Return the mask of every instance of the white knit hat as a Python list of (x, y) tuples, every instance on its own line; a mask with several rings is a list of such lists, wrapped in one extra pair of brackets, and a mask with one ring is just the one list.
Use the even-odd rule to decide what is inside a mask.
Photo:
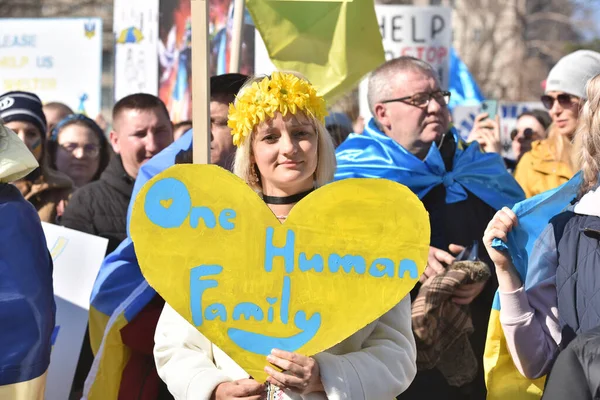
[(579, 50), (562, 57), (551, 70), (546, 81), (546, 92), (557, 91), (564, 92), (582, 98), (586, 98), (585, 88), (588, 81), (589, 80), (600, 73), (600, 53), (589, 50)]

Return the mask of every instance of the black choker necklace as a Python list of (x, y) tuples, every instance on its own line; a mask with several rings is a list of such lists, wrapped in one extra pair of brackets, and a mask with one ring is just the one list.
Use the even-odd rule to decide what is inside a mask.
[(307, 191), (296, 194), (290, 196), (282, 197), (272, 196), (268, 196), (263, 194), (263, 201), (268, 204), (276, 204), (280, 205), (285, 204), (292, 204), (298, 202), (314, 190), (314, 188)]

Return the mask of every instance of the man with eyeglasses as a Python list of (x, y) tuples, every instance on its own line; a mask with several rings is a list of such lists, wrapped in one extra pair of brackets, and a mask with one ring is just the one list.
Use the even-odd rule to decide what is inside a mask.
[[(426, 290), (437, 275), (443, 276), (448, 268), (455, 260), (455, 254), (461, 251), (463, 246), (473, 245), (472, 256), (492, 265), (481, 241), (484, 230), (496, 211), (504, 206), (510, 206), (524, 198), (523, 192), (506, 169), (500, 155), (493, 153), (483, 153), (477, 145), (467, 146), (450, 127), (450, 116), (447, 106), (451, 94), (440, 88), (437, 73), (429, 64), (416, 58), (403, 56), (385, 63), (372, 72), (369, 80), (368, 97), (372, 118), (361, 135), (352, 134), (336, 151), (338, 166), (335, 179), (358, 178), (384, 178), (398, 182), (410, 188), (422, 201), (430, 215), (431, 243), (427, 267), (417, 286), (411, 294), (414, 299), (422, 287)], [(438, 366), (424, 366), (423, 352), (430, 351), (417, 339), (417, 361), (418, 371), (414, 381), (398, 399), (485, 399), (485, 389), (482, 364), (488, 322), (492, 303), (498, 282), (494, 277), (487, 282), (465, 283), (456, 286), (448, 304), (449, 309), (457, 305), (468, 306), (474, 330), (470, 337), (470, 347), (451, 354), (440, 347), (435, 355), (445, 364), (444, 373)], [(436, 326), (424, 327), (441, 336), (443, 343), (454, 340)], [(469, 330), (463, 330), (465, 341)]]

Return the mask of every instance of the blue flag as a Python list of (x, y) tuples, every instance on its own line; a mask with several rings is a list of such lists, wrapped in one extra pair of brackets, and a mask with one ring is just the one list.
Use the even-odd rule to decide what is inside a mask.
[[(553, 217), (565, 210), (577, 195), (582, 180), (580, 172), (566, 183), (555, 189), (540, 194), (515, 205), (513, 210), (517, 216), (519, 223), (508, 235), (508, 244), (496, 239), (492, 245), (499, 250), (508, 251), (526, 289), (536, 285), (547, 277), (547, 271), (540, 269), (540, 264), (536, 263), (534, 268), (529, 268), (529, 258), (536, 242)], [(493, 303), (488, 330), (488, 336), (484, 356), (484, 367), (488, 392), (488, 400), (497, 399), (509, 399), (520, 400), (539, 399), (543, 391), (544, 383), (544, 378), (533, 380), (528, 379), (521, 375), (514, 365), (506, 344), (499, 318), (500, 304), (498, 291)]]
[(451, 93), (449, 108), (451, 111), (455, 106), (464, 105), (479, 105), (484, 99), (484, 98), (476, 82), (466, 66), (452, 47), (450, 53), (449, 86), (449, 90)]

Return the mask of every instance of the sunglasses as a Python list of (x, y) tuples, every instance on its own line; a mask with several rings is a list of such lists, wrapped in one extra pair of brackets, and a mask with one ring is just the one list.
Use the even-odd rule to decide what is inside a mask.
[(568, 94), (560, 94), (555, 98), (549, 95), (545, 95), (541, 96), (541, 101), (545, 108), (549, 110), (553, 107), (555, 101), (558, 101), (559, 105), (564, 108), (565, 107), (569, 107), (572, 103), (572, 96)]
[[(526, 128), (523, 132), (523, 139), (528, 141), (532, 140), (534, 133), (532, 129), (530, 128)], [(517, 129), (513, 129), (511, 132), (510, 136), (512, 141), (514, 141), (517, 136), (518, 136), (519, 132)]]

